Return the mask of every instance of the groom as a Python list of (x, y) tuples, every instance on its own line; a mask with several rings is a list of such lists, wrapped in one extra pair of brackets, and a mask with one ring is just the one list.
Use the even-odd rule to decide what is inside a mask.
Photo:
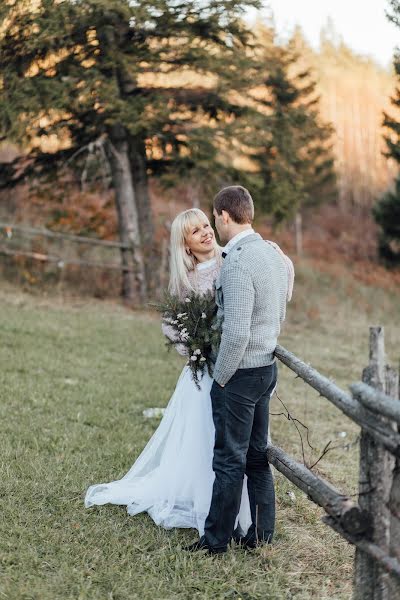
[[(272, 541), (275, 519), (275, 500), (273, 480), (266, 453), (267, 444), (270, 396), (276, 385), (277, 369), (274, 353), (281, 324), (285, 317), (288, 282), (287, 266), (278, 248), (265, 242), (252, 228), (254, 213), (253, 201), (249, 191), (240, 186), (230, 186), (221, 190), (214, 199), (214, 212), (215, 224), (221, 241), (225, 244), (222, 269), (216, 283), (216, 301), (222, 322), (222, 338), (214, 370), (214, 380), (211, 391), (215, 438), (213, 465), (215, 476), (210, 509), (205, 525), (205, 535), (186, 549), (191, 551), (206, 550), (212, 554), (225, 552), (232, 537), (246, 548), (255, 548), (259, 543)], [(234, 529), (240, 506), (244, 473), (248, 476), (248, 490), (251, 510), (252, 524), (247, 533)]]

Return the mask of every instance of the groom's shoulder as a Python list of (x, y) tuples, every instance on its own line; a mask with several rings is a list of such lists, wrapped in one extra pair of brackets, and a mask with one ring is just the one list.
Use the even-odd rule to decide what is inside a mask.
[(259, 238), (254, 240), (249, 243), (238, 246), (235, 253), (232, 258), (232, 266), (234, 265), (238, 268), (248, 271), (254, 276), (260, 272), (264, 272), (267, 266), (269, 270), (274, 269), (280, 270), (283, 264), (282, 258), (274, 247), (269, 244), (260, 236)]
[(236, 253), (235, 260), (238, 262), (247, 262), (252, 260), (259, 256), (265, 255), (267, 245), (264, 239), (258, 234), (257, 237), (249, 240), (246, 240), (235, 249)]
[(254, 234), (256, 235), (250, 236), (237, 244), (229, 253), (223, 264), (224, 270), (227, 270), (237, 265), (244, 264), (250, 260), (255, 256), (263, 252), (264, 247), (266, 244), (259, 234)]

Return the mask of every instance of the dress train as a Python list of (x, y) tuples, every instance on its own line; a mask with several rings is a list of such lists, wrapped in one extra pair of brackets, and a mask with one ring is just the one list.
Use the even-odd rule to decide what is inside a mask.
[[(213, 449), (215, 432), (212, 415), (210, 392), (213, 380), (206, 372), (202, 378), (200, 391), (194, 384), (189, 367), (185, 365), (179, 378), (174, 392), (169, 402), (159, 426), (134, 464), (122, 479), (88, 487), (85, 498), (85, 507), (109, 503), (127, 506), (127, 511), (131, 516), (146, 511), (156, 524), (167, 528), (196, 528), (200, 536), (204, 534), (204, 524), (210, 507), (213, 483), (215, 476), (212, 470)], [(246, 475), (244, 479), (240, 510), (237, 520), (242, 530), (246, 533), (251, 523), (251, 518)]]

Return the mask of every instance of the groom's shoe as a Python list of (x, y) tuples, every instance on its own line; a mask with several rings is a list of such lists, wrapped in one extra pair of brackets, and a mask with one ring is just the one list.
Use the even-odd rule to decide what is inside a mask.
[(226, 552), (226, 549), (216, 549), (209, 546), (206, 541), (203, 535), (199, 540), (186, 547), (183, 547), (183, 550), (191, 552), (203, 551), (207, 551), (208, 554), (221, 554)]
[(243, 535), (237, 531), (234, 532), (233, 537), (234, 542), (246, 550), (252, 550), (265, 544), (270, 544), (272, 541), (273, 533), (267, 534), (265, 531), (262, 537), (257, 537), (256, 533), (254, 528), (251, 527), (246, 535)]

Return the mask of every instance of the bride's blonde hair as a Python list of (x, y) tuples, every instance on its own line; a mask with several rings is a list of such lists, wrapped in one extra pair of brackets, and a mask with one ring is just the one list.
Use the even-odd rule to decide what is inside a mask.
[[(209, 222), (207, 215), (201, 210), (197, 208), (191, 208), (177, 215), (171, 226), (170, 243), (170, 277), (168, 290), (172, 293), (180, 296), (187, 291), (195, 291), (195, 286), (190, 282), (189, 275), (190, 271), (196, 273), (197, 260), (193, 255), (186, 252), (186, 238), (191, 228), (202, 223), (206, 220)], [(216, 255), (218, 261), (221, 261), (221, 250), (214, 237), (214, 247)]]

